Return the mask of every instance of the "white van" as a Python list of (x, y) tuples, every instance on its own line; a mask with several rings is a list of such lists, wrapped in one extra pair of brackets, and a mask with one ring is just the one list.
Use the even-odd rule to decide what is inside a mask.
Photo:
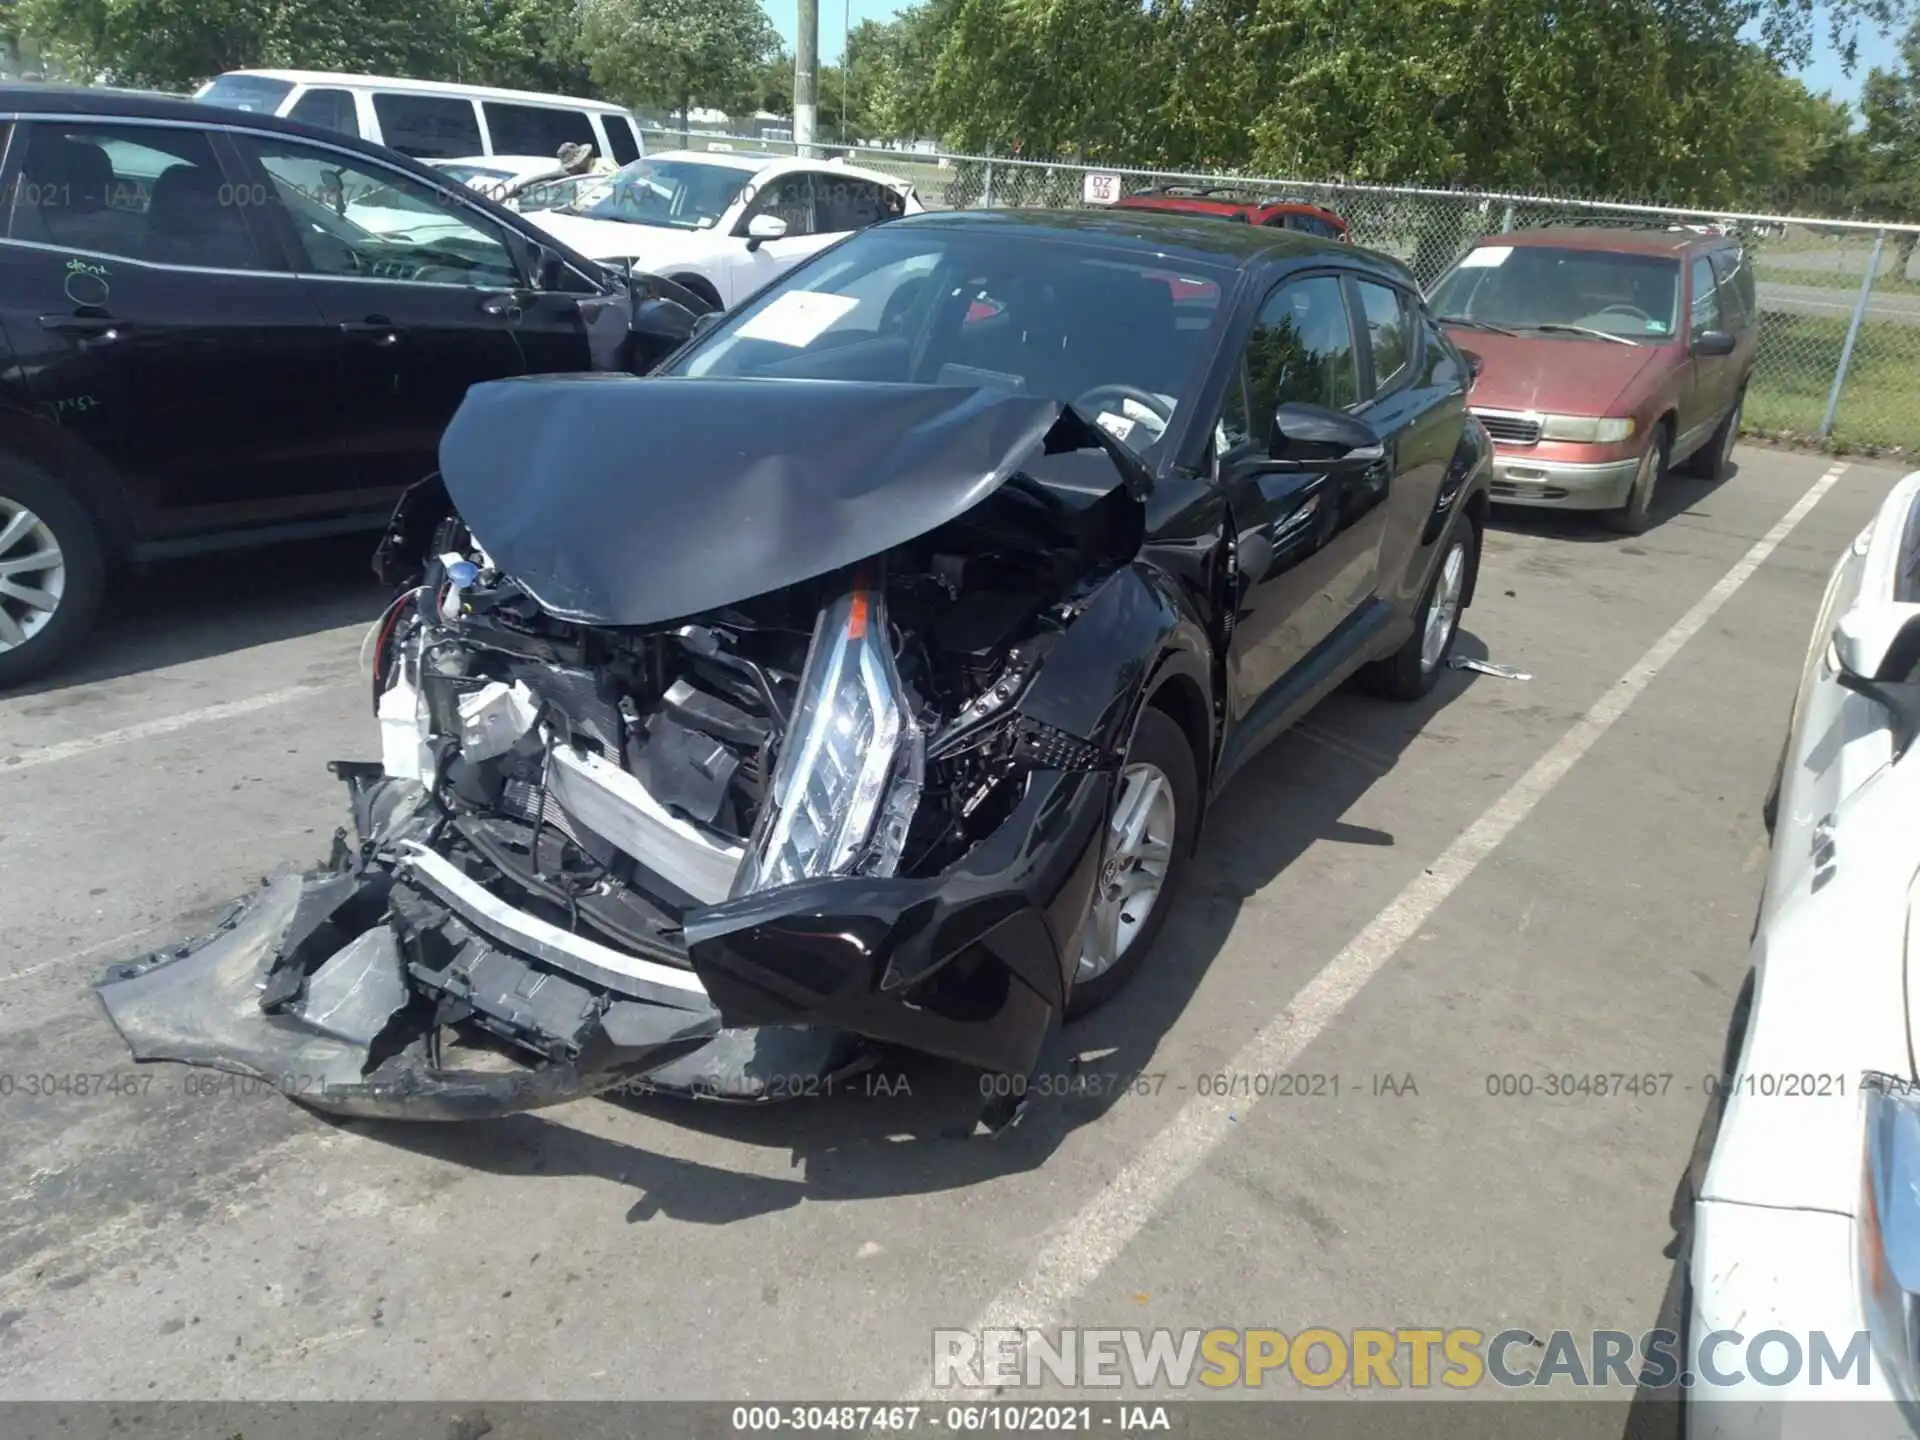
[(644, 154), (644, 142), (632, 114), (618, 105), (557, 95), (431, 81), (305, 71), (260, 69), (229, 71), (206, 83), (193, 98), (230, 108), (285, 117), (370, 140), (421, 159), (491, 156), (554, 156), (563, 143), (590, 143), (597, 159), (621, 166)]

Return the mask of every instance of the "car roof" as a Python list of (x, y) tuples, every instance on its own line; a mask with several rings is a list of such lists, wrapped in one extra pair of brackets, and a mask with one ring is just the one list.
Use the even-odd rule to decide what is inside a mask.
[(374, 88), (397, 92), (439, 93), (474, 98), (541, 104), (586, 110), (602, 113), (628, 114), (627, 108), (615, 103), (559, 94), (400, 77), (291, 69), (244, 68), (222, 72), (211, 79), (241, 76), (280, 80), (292, 83), (347, 88)]
[(1099, 210), (992, 209), (926, 212), (888, 221), (886, 228), (921, 227), (967, 229), (1038, 238), (1069, 240), (1139, 255), (1235, 269), (1336, 260), (1348, 268), (1369, 269), (1403, 286), (1419, 290), (1411, 271), (1393, 257), (1350, 244), (1280, 229), (1224, 223), (1175, 211), (1118, 206)]
[(687, 161), (708, 163), (717, 166), (769, 177), (798, 170), (838, 172), (877, 182), (895, 190), (910, 183), (898, 177), (881, 171), (848, 165), (837, 159), (815, 159), (751, 152), (683, 149), (651, 152), (639, 159), (646, 161)]
[(1230, 198), (1230, 192), (1216, 191), (1203, 194), (1186, 194), (1147, 191), (1127, 196), (1117, 204), (1121, 207), (1135, 209), (1153, 209), (1215, 215), (1235, 215), (1249, 211), (1265, 214), (1303, 214), (1327, 219), (1344, 225), (1345, 221), (1334, 211), (1315, 202), (1287, 198), (1261, 197), (1249, 194), (1240, 199)]
[(1549, 226), (1485, 236), (1478, 243), (1482, 245), (1508, 245), (1656, 255), (1676, 255), (1695, 248), (1725, 245), (1733, 242), (1727, 236), (1690, 230), (1671, 230), (1663, 228), (1607, 227), (1572, 225), (1560, 227)]

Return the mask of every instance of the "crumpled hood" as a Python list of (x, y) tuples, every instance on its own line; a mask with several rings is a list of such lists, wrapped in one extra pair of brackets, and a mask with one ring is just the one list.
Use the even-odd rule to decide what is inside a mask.
[(1560, 337), (1510, 336), (1462, 327), (1444, 327), (1457, 345), (1480, 356), (1485, 365), (1472, 387), (1471, 402), (1477, 408), (1585, 415), (1605, 414), (1647, 366), (1666, 353), (1664, 345), (1642, 344), (1631, 347), (1606, 341)]
[[(1066, 408), (1052, 400), (982, 389), (834, 381), (577, 375), (516, 378), (473, 385), (441, 439), (441, 471), (453, 505), (493, 562), (559, 618), (587, 624), (642, 626), (698, 614), (826, 574), (918, 537), (971, 509), (1002, 486), (1045, 441)], [(1074, 425), (1073, 448), (1106, 447), (1105, 437), (1084, 422)], [(1116, 482), (1138, 480), (1116, 456)]]
[(523, 217), (584, 256), (601, 261), (633, 258), (643, 269), (677, 263), (691, 263), (714, 256), (715, 230), (683, 230), (536, 210)]

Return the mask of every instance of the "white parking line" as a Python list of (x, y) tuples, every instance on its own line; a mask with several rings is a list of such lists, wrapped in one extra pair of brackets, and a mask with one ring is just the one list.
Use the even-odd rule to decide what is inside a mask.
[(29, 750), (0, 759), (0, 777), (104, 749), (155, 737), (197, 725), (229, 719), (306, 698), (317, 692), (338, 685), (338, 680), (306, 682), (242, 699), (215, 704)]
[[(1792, 532), (1849, 466), (1837, 463), (1517, 781), (1486, 810), (1348, 944), (1224, 1068), (1237, 1074), (1284, 1072), (1327, 1027), (1622, 715), (1658, 674)], [(1034, 1330), (1060, 1321), (1070, 1302), (1094, 1282), (1258, 1103), (1258, 1096), (1196, 1096), (1078, 1212), (1058, 1227), (1020, 1280), (994, 1298), (973, 1322), (975, 1330)], [(942, 1396), (922, 1379), (912, 1397), (923, 1402)]]

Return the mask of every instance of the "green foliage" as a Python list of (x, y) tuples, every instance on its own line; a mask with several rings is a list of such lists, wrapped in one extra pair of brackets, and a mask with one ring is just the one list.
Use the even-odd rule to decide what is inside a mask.
[(584, 0), (582, 34), (594, 80), (612, 96), (630, 105), (668, 106), (683, 112), (690, 103), (740, 111), (752, 100), (762, 66), (778, 52), (778, 38), (757, 0)]

